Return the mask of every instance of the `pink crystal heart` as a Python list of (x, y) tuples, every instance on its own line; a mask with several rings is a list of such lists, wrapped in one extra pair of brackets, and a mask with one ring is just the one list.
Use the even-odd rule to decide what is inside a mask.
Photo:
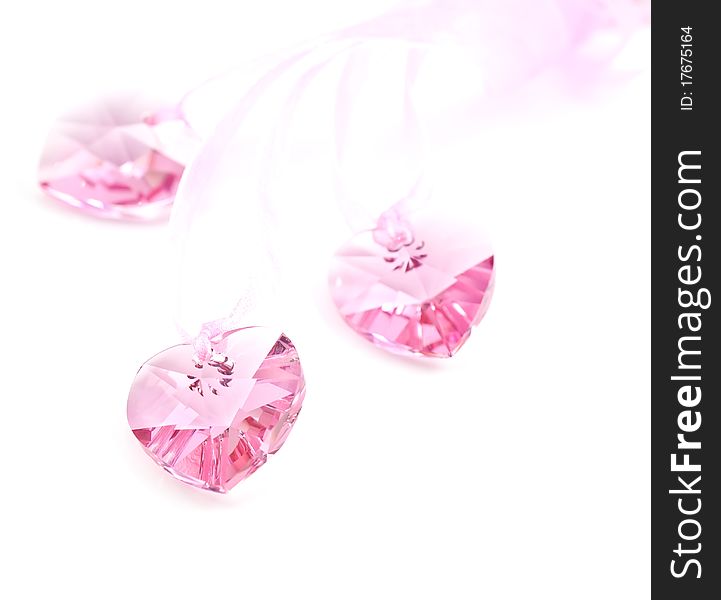
[(151, 220), (167, 216), (184, 167), (196, 151), (197, 137), (183, 119), (178, 109), (162, 109), (148, 100), (129, 96), (108, 99), (78, 110), (58, 120), (48, 136), (40, 163), (38, 175), (40, 187), (52, 197), (92, 215), (106, 218), (136, 220)]
[(264, 327), (248, 327), (227, 332), (212, 340), (212, 358), (196, 366), (192, 344), (181, 344), (162, 351), (142, 365), (130, 389), (127, 411), (129, 426), (148, 454), (169, 473), (181, 481), (208, 490), (224, 493), (249, 476), (265, 463), (267, 455), (275, 453), (284, 443), (300, 411), (305, 391), (305, 383), (297, 351), (289, 339), (279, 331)]
[(329, 280), (331, 295), (344, 320), (359, 334), (381, 348), (400, 354), (417, 354), (434, 357), (449, 357), (456, 353), (469, 337), (472, 327), (478, 324), (485, 314), (491, 298), (494, 278), (494, 260), (489, 245), (474, 232), (460, 227), (445, 227), (433, 221), (426, 220), (411, 224), (412, 236), (403, 228), (360, 232), (335, 253)]

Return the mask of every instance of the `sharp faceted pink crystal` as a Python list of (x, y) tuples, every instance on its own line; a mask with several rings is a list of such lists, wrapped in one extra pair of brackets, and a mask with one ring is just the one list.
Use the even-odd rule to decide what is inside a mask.
[(128, 419), (130, 427), (149, 455), (161, 466), (179, 480), (204, 489), (224, 493), (249, 476), (265, 463), (267, 455), (274, 453), (282, 446), (295, 422), (301, 407), (305, 391), (305, 383), (297, 351), (290, 340), (280, 332), (266, 327), (248, 327), (227, 332), (212, 340), (212, 356), (206, 362), (196, 365), (192, 344), (177, 345), (161, 352), (142, 365), (132, 385), (128, 400)]
[[(476, 234), (459, 227), (447, 227), (432, 221), (412, 223), (412, 235), (395, 236), (396, 227), (385, 234), (376, 230), (359, 233), (336, 252), (330, 274), (330, 288), (333, 299), (345, 321), (358, 333), (378, 346), (395, 353), (416, 354), (434, 357), (449, 357), (456, 353), (468, 338), (472, 327), (478, 324), (486, 312), (491, 298), (494, 278), (493, 257), (489, 245)], [(386, 222), (381, 218), (379, 226)]]
[(108, 218), (136, 220), (153, 220), (167, 215), (185, 165), (192, 156), (197, 142), (195, 135), (185, 122), (177, 108), (162, 108), (143, 99), (118, 97), (100, 102), (66, 116), (58, 121), (48, 137), (39, 166), (39, 184), (46, 193), (59, 200), (96, 216)]

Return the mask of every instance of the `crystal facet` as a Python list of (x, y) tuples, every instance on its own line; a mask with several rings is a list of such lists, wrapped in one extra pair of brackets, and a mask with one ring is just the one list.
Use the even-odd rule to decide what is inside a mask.
[(305, 383), (297, 351), (289, 339), (278, 331), (264, 327), (249, 327), (226, 332), (212, 341), (213, 356), (202, 364), (195, 364), (192, 344), (182, 344), (166, 349), (143, 364), (132, 385), (128, 400), (128, 419), (130, 427), (149, 455), (161, 466), (179, 480), (204, 489), (224, 493), (246, 478), (266, 462), (267, 455), (275, 453), (283, 444), (295, 422), (304, 397)]
[(108, 218), (135, 220), (153, 220), (167, 215), (185, 165), (192, 158), (198, 143), (197, 137), (185, 122), (178, 109), (160, 107), (143, 99), (117, 97), (74, 112), (59, 120), (49, 135), (40, 162), (38, 175), (41, 188), (50, 196), (93, 215)]
[(403, 354), (418, 354), (435, 357), (449, 357), (456, 353), (468, 338), (472, 327), (478, 324), (485, 314), (491, 298), (494, 278), (493, 257), (489, 246), (474, 233), (457, 227), (445, 227), (432, 221), (413, 223), (411, 236), (399, 247), (391, 236), (387, 245), (382, 242), (389, 236), (379, 235), (378, 231), (366, 231), (358, 234), (336, 252), (330, 273), (330, 288), (333, 299), (345, 321), (358, 333), (378, 346), (390, 351)]

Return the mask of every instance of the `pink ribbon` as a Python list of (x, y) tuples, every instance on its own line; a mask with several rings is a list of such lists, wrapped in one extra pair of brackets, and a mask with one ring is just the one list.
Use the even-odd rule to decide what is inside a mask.
[[(471, 110), (446, 112), (445, 127), (461, 136), (489, 98), (500, 98), (538, 73), (552, 68), (567, 73), (570, 82), (582, 86), (600, 77), (634, 31), (649, 21), (650, 2), (627, 0), (438, 0), (406, 3), (393, 12), (298, 47), (255, 67), (256, 76), (249, 78), (247, 70), (225, 75), (190, 93), (181, 104), (187, 119), (207, 134), (204, 145), (184, 175), (174, 205), (170, 227), (180, 256), (178, 325), (182, 331), (202, 331), (198, 348), (202, 355), (205, 339), (218, 328), (279, 320), (276, 288), (282, 251), (302, 249), (302, 235), (320, 235), (337, 230), (340, 212), (353, 229), (373, 227), (382, 213), (385, 219), (379, 235), (406, 235), (403, 216), (421, 201), (431, 202), (432, 161), (418, 105), (452, 108), (455, 100)], [(276, 188), (282, 183), (281, 168), (293, 168), (295, 158), (318, 154), (314, 166), (332, 182), (334, 200)], [(215, 323), (204, 321), (211, 315), (232, 315)], [(447, 89), (433, 90), (433, 82), (442, 81)], [(210, 114), (228, 111), (222, 119)]]

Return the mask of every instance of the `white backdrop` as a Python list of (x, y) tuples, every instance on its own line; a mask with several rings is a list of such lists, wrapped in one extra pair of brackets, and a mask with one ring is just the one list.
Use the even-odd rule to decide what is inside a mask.
[[(34, 1), (0, 7), (0, 181), (5, 209), (0, 221), (3, 375), (0, 594), (4, 598), (194, 598), (210, 596), (276, 598), (636, 599), (649, 597), (649, 306), (650, 188), (649, 74), (645, 71), (606, 94), (531, 109), (522, 97), (523, 117), (504, 113), (487, 132), (487, 154), (465, 157), (458, 168), (493, 168), (481, 206), (496, 244), (497, 289), (488, 315), (457, 357), (438, 363), (399, 360), (374, 349), (343, 326), (326, 295), (321, 270), (311, 298), (297, 298), (299, 318), (288, 333), (300, 348), (310, 388), (299, 422), (282, 451), (260, 471), (223, 498), (176, 483), (148, 460), (126, 425), (125, 400), (132, 377), (143, 359), (178, 340), (168, 308), (171, 292), (158, 274), (166, 267), (167, 240), (163, 226), (102, 222), (79, 215), (43, 197), (36, 188), (35, 167), (45, 132), (63, 106), (105, 90), (138, 87), (175, 95), (206, 77), (246, 59), (377, 13), (390, 1), (341, 3), (325, 0), (248, 2)], [(648, 62), (648, 39), (637, 40), (632, 59)]]

